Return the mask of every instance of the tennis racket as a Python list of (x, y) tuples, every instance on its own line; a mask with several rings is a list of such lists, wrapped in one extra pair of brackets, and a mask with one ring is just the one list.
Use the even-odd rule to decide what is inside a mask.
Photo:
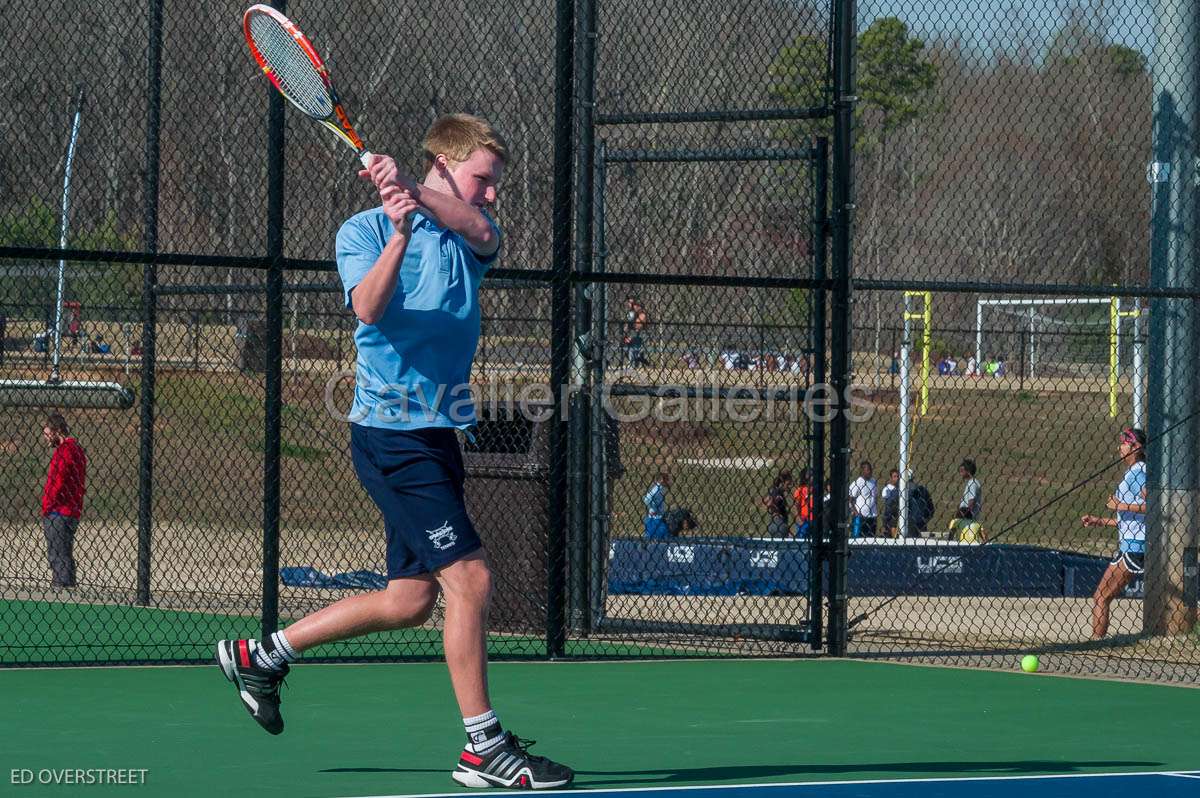
[(243, 18), (244, 33), (251, 53), (267, 77), (285, 98), (306, 115), (323, 124), (354, 150), (364, 166), (369, 167), (372, 156), (353, 127), (336, 93), (327, 68), (310, 41), (290, 19), (269, 5), (257, 4), (247, 9)]

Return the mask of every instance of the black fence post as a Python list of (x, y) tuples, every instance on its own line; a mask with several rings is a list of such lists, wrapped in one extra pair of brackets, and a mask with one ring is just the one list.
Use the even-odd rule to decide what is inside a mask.
[[(597, 351), (593, 324), (593, 294), (600, 286), (579, 282), (574, 289), (575, 313), (574, 370), (572, 384), (580, 387), (571, 396), (569, 425), (570, 435), (570, 566), (569, 627), (580, 634), (590, 632), (589, 577), (591, 568), (600, 566), (589, 557), (592, 508), (591, 481), (604, 478), (600, 472), (591, 471), (592, 425), (604, 423), (604, 418), (591, 417), (591, 393), (599, 387), (593, 380), (592, 362)], [(594, 142), (596, 0), (579, 0), (576, 43), (578, 71), (578, 167), (575, 186), (575, 271), (591, 272), (593, 260), (593, 211), (595, 155)]]
[[(585, 629), (591, 632), (603, 618), (605, 609), (607, 558), (614, 476), (609, 467), (608, 425), (607, 416), (609, 409), (605, 399), (606, 372), (608, 364), (607, 283), (593, 283), (593, 308), (590, 347), (593, 392), (590, 397), (592, 425), (590, 515), (588, 536), (589, 552), (588, 616)], [(602, 275), (606, 270), (605, 215), (606, 167), (606, 143), (602, 140), (595, 144), (592, 205), (593, 231), (593, 269)], [(619, 458), (619, 448), (613, 447), (612, 453)], [(596, 3), (592, 0), (592, 12), (594, 16)], [(594, 63), (585, 68), (594, 69)]]
[(846, 526), (850, 447), (847, 390), (852, 374), (851, 303), (852, 299), (851, 252), (853, 205), (853, 129), (854, 97), (853, 68), (856, 16), (856, 0), (838, 0), (835, 4), (833, 73), (834, 93), (834, 121), (832, 211), (832, 256), (833, 278), (831, 312), (831, 389), (834, 393), (830, 431), (831, 464), (830, 485), (830, 545), (832, 557), (830, 568), (829, 651), (833, 656), (845, 656), (847, 646), (847, 576), (848, 546)]
[[(152, 529), (153, 521), (152, 508), (154, 429), (157, 264), (152, 260), (143, 266), (142, 307), (142, 331), (140, 375), (139, 461), (138, 510), (137, 603), (144, 606), (150, 603)], [(163, 0), (149, 0), (149, 15), (147, 125), (146, 129), (143, 222), (144, 247), (147, 253), (156, 253), (159, 198), (161, 83), (161, 60), (163, 21)]]
[(572, 175), (574, 158), (573, 121), (574, 69), (574, 0), (557, 0), (556, 7), (554, 153), (552, 279), (551, 290), (551, 386), (555, 400), (550, 432), (550, 491), (548, 514), (546, 653), (548, 658), (561, 657), (565, 650), (565, 542), (567, 534), (568, 473), (568, 431), (562, 401), (564, 387), (568, 386), (570, 375), (572, 207)]
[[(279, 561), (282, 385), (281, 379), (283, 299), (284, 168), (285, 164), (283, 98), (278, 92), (270, 92), (267, 141), (268, 193), (266, 254), (270, 262), (266, 276), (266, 319), (264, 360), (265, 378), (263, 486), (263, 524), (262, 633), (265, 638), (278, 629), (278, 583)], [(274, 0), (273, 6), (286, 13), (286, 0)]]
[[(828, 212), (828, 139), (821, 137), (816, 140), (813, 150), (813, 203), (811, 224), (812, 258), (812, 279), (822, 282), (810, 292), (810, 316), (811, 384), (822, 385), (826, 379), (827, 336), (826, 331), (826, 312), (827, 290), (822, 283), (827, 277)], [(812, 465), (809, 497), (812, 507), (809, 535), (810, 539), (809, 606), (810, 647), (814, 650), (822, 648), (823, 630), (824, 573), (826, 558), (826, 536), (824, 532), (824, 511), (826, 436), (825, 416), (806, 403), (804, 409), (811, 419), (810, 461)]]

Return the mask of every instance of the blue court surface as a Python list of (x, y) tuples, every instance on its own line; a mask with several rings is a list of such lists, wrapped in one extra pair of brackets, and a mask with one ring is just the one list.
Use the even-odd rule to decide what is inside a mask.
[[(591, 790), (583, 789), (548, 791), (540, 794), (567, 795), (585, 793), (591, 798), (637, 798), (637, 794), (650, 793), (646, 798), (1133, 798), (1137, 796), (1152, 796), (1156, 798), (1197, 798), (1200, 794), (1200, 771), (1163, 773), (1153, 772), (1106, 774), (985, 778), (919, 779), (796, 783), (763, 785), (701, 786), (670, 788), (638, 788), (611, 790)], [(354, 798), (461, 798), (470, 792), (462, 790), (455, 792), (400, 796), (358, 796)]]

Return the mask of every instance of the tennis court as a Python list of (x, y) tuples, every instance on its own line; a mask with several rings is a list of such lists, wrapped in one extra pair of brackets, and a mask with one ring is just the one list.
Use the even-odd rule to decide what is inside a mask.
[[(594, 794), (609, 797), (648, 792), (664, 798), (694, 798), (698, 796), (734, 798), (823, 798), (889, 796), (933, 796), (937, 798), (954, 798), (958, 796), (979, 796), (983, 798), (1011, 795), (1018, 789), (1022, 795), (1044, 798), (1048, 796), (1100, 796), (1138, 794), (1147, 791), (1167, 797), (1189, 795), (1194, 788), (1187, 780), (1200, 778), (1196, 773), (1139, 773), (1092, 776), (1079, 775), (1054, 777), (1021, 776), (989, 778), (925, 779), (863, 781), (805, 782), (776, 785), (749, 784), (717, 788), (629, 788), (625, 790), (598, 790)], [(433, 794), (419, 798), (434, 798)]]
[[(495, 663), (490, 681), (506, 726), (540, 740), (536, 748), (577, 768), (576, 788), (600, 791), (657, 788), (685, 793), (703, 787), (705, 797), (863, 796), (1195, 795), (1196, 780), (1177, 776), (1115, 775), (1200, 772), (1200, 691), (1187, 688), (1012, 673), (835, 660), (691, 661), (668, 662)], [(239, 794), (328, 797), (441, 794), (456, 790), (448, 775), (463, 740), (443, 664), (299, 665), (282, 693), (287, 730), (275, 739), (252, 722), (215, 666), (0, 670), (4, 779), (14, 769), (145, 768), (146, 786), (88, 786), (87, 794), (134, 790), (164, 796)], [(73, 794), (67, 786), (32, 785), (25, 790), (34, 795)]]
[[(0, 19), (10, 120), (0, 141), (0, 794), (409, 798), (465, 795), (451, 777), (467, 732), (481, 783), (555, 784), (504, 730), (539, 741), (532, 751), (575, 769), (574, 790), (611, 798), (1090, 798), (1200, 795), (1200, 419), (1197, 148), (1200, 4), (889, 0), (448, 0), (444, 3), (67, 0), (55, 14), (19, 0)], [(452, 490), (434, 502), (372, 493), (362, 465), (395, 474), (379, 457), (351, 458), (354, 408), (390, 406), (435, 386), (436, 426)], [(425, 580), (378, 595), (393, 574), (439, 573), (441, 593)], [(300, 620), (348, 597), (322, 632)], [(417, 571), (396, 561), (412, 541), (430, 550)], [(271, 702), (282, 674), (283, 735)], [(442, 407), (470, 387), (472, 407)]]

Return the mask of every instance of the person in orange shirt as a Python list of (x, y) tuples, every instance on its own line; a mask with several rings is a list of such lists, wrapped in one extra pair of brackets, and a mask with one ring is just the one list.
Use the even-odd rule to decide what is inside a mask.
[(82, 512), (86, 481), (87, 458), (81, 446), (70, 434), (66, 420), (61, 414), (51, 413), (43, 429), (44, 440), (53, 451), (42, 496), (41, 511), (43, 529), (47, 542), (48, 559), (52, 574), (52, 588), (70, 588), (76, 585), (76, 567), (73, 551), (74, 538)]
[(806, 538), (809, 534), (812, 517), (811, 472), (809, 468), (804, 468), (800, 472), (796, 487), (793, 493), (797, 521), (796, 538)]

